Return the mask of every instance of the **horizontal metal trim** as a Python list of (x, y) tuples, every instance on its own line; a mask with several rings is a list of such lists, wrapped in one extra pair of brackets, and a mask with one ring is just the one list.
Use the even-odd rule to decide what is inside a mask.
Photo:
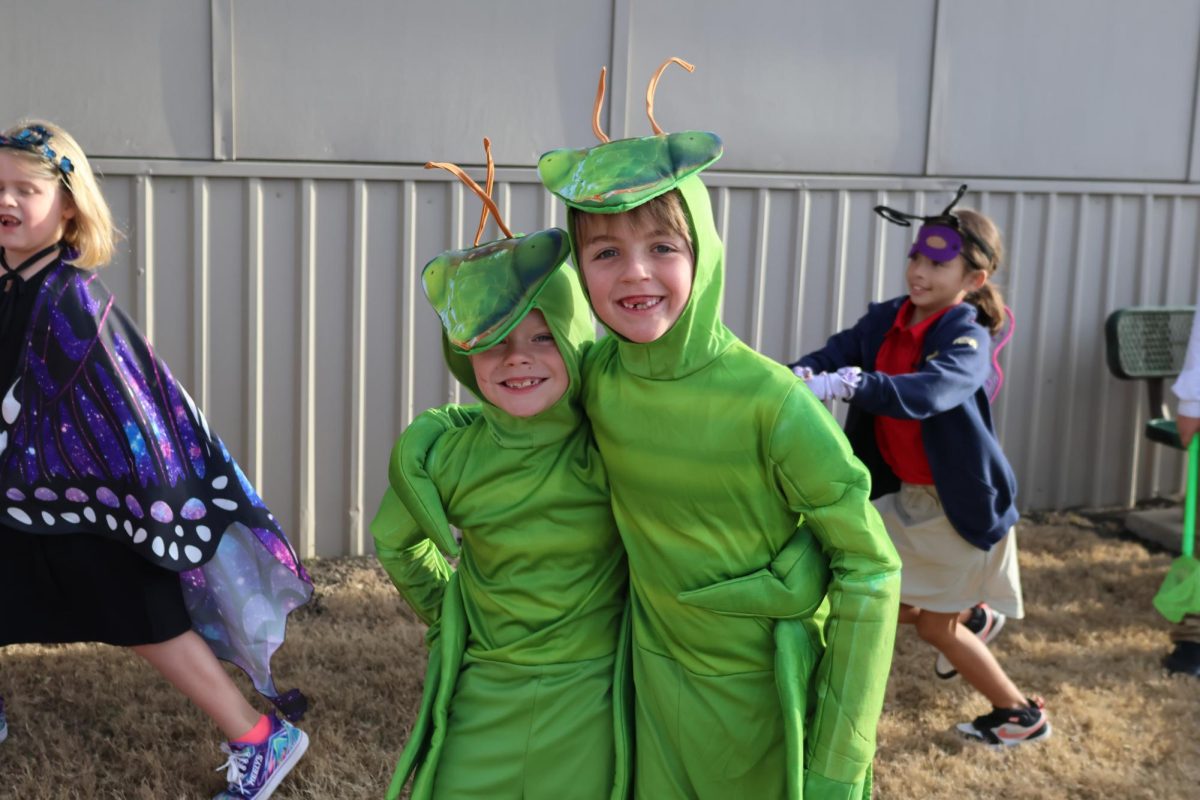
[[(1200, 196), (1200, 183), (1145, 181), (1004, 178), (959, 176), (923, 177), (884, 175), (817, 175), (774, 173), (731, 172), (711, 170), (705, 172), (705, 182), (712, 187), (768, 189), (775, 190), (926, 191), (952, 189), (965, 181), (977, 192), (1131, 195)], [(217, 162), (189, 160), (97, 158), (91, 163), (101, 174), (235, 178), (401, 181), (405, 180), (454, 181), (458, 179), (440, 170), (426, 170), (423, 166), (349, 163), (242, 161)], [(495, 180), (502, 183), (533, 184), (539, 181), (534, 167), (498, 167)], [(464, 170), (483, 169), (482, 165), (463, 164)]]

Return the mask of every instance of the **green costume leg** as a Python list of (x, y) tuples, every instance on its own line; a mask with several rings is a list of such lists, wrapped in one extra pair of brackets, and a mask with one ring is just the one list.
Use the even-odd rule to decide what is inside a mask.
[(611, 689), (613, 661), (610, 657), (581, 662), (529, 667), (477, 660), (467, 656), (450, 707), (447, 732), (432, 793), (435, 800), (518, 800), (608, 800), (612, 787), (615, 762)]
[(612, 791), (615, 768), (613, 722), (613, 658), (605, 658), (585, 663), (556, 665), (543, 671), (530, 736), (528, 762), (538, 764), (538, 769), (527, 773), (524, 797), (533, 800), (557, 800), (561, 798), (586, 798), (608, 800)]
[(635, 796), (641, 800), (726, 800), (730, 798), (783, 798), (787, 771), (783, 724), (774, 670), (722, 676), (703, 676), (688, 672), (674, 660), (634, 647), (634, 670), (637, 693), (636, 709)]

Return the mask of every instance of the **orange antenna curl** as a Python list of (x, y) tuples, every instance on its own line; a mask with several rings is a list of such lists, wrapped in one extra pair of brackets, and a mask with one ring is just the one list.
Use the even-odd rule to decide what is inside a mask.
[[(486, 195), (490, 198), (493, 192), (495, 168), (491, 150), (491, 144), (488, 138), (484, 136), (483, 141), (487, 166), (487, 171), (485, 187)], [(481, 211), (481, 215), (477, 230), (474, 239), (473, 246), (478, 246), (484, 231), (489, 210), (488, 206), (485, 203)]]
[(599, 81), (594, 103), (593, 117), (592, 124), (593, 131), (601, 143), (606, 143), (610, 141), (609, 137), (603, 131), (600, 126), (600, 117), (603, 104), (606, 85), (606, 67), (602, 67), (600, 73)]
[(659, 79), (669, 65), (675, 63), (689, 72), (694, 72), (695, 66), (677, 57), (670, 57), (661, 64), (650, 80), (646, 94), (646, 109), (654, 135), (660, 135), (665, 132), (657, 123), (653, 115), (654, 97)]
[(447, 171), (454, 175), (480, 198), (486, 208), (494, 217), (501, 230), (507, 238), (513, 238), (513, 232), (505, 225), (498, 208), (487, 193), (457, 165), (447, 162), (428, 162), (424, 165), (426, 169), (440, 168)]

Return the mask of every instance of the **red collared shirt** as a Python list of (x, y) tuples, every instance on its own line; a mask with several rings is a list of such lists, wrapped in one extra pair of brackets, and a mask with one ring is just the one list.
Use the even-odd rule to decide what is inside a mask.
[[(922, 441), (920, 421), (879, 416), (875, 420), (875, 436), (881, 455), (901, 481), (914, 484), (931, 485), (934, 481)], [(915, 307), (906, 299), (901, 307), (876, 356), (875, 370), (890, 375), (901, 375), (917, 371), (920, 365), (924, 339), (930, 327), (948, 311), (948, 307), (910, 327), (908, 323)]]

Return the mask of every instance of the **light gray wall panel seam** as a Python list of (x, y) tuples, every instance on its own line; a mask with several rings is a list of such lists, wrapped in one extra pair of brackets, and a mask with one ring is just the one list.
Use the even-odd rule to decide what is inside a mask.
[(317, 279), (316, 222), (317, 206), (315, 181), (306, 179), (301, 182), (299, 194), (298, 230), (301, 283), (300, 300), (300, 344), (301, 362), (299, 372), (299, 419), (298, 430), (300, 461), (298, 473), (299, 479), (299, 541), (293, 542), (301, 556), (307, 558), (316, 555), (317, 494), (316, 489), (316, 432), (317, 336), (316, 317)]
[(752, 347), (757, 350), (762, 350), (763, 340), (765, 294), (769, 268), (770, 198), (768, 189), (760, 189), (756, 196), (756, 210), (757, 228), (753, 259), (755, 267), (752, 279), (753, 303), (751, 315)]
[(350, 553), (354, 555), (366, 553), (364, 509), (365, 504), (364, 491), (366, 431), (366, 341), (367, 259), (367, 226), (368, 196), (366, 182), (357, 179), (353, 186), (352, 234), (352, 265), (351, 350), (347, 359), (350, 366), (349, 474), (347, 478), (350, 507), (348, 511)]
[(265, 477), (263, 429), (265, 324), (263, 225), (263, 198), (262, 185), (260, 179), (249, 179), (246, 185), (246, 249), (248, 270), (246, 276), (247, 299), (246, 376), (247, 395), (245, 411), (247, 419), (245, 451), (248, 455), (245, 472), (261, 494), (267, 493)]
[(193, 357), (192, 390), (200, 408), (209, 408), (211, 379), (210, 374), (210, 283), (210, 230), (208, 182), (206, 178), (196, 177), (191, 179), (192, 191), (192, 211), (191, 242), (192, 264), (192, 351)]
[(150, 178), (139, 176), (135, 182), (136, 199), (135, 204), (137, 239), (135, 251), (135, 281), (137, 301), (135, 316), (139, 326), (150, 341), (154, 340), (155, 323), (153, 296), (154, 285), (153, 276), (154, 231), (154, 201), (153, 186)]
[(805, 315), (805, 287), (808, 274), (808, 252), (811, 215), (811, 197), (808, 191), (800, 189), (799, 193), (796, 223), (793, 242), (795, 270), (793, 301), (796, 310), (789, 345), (792, 358), (798, 357), (801, 352), (801, 340)]

